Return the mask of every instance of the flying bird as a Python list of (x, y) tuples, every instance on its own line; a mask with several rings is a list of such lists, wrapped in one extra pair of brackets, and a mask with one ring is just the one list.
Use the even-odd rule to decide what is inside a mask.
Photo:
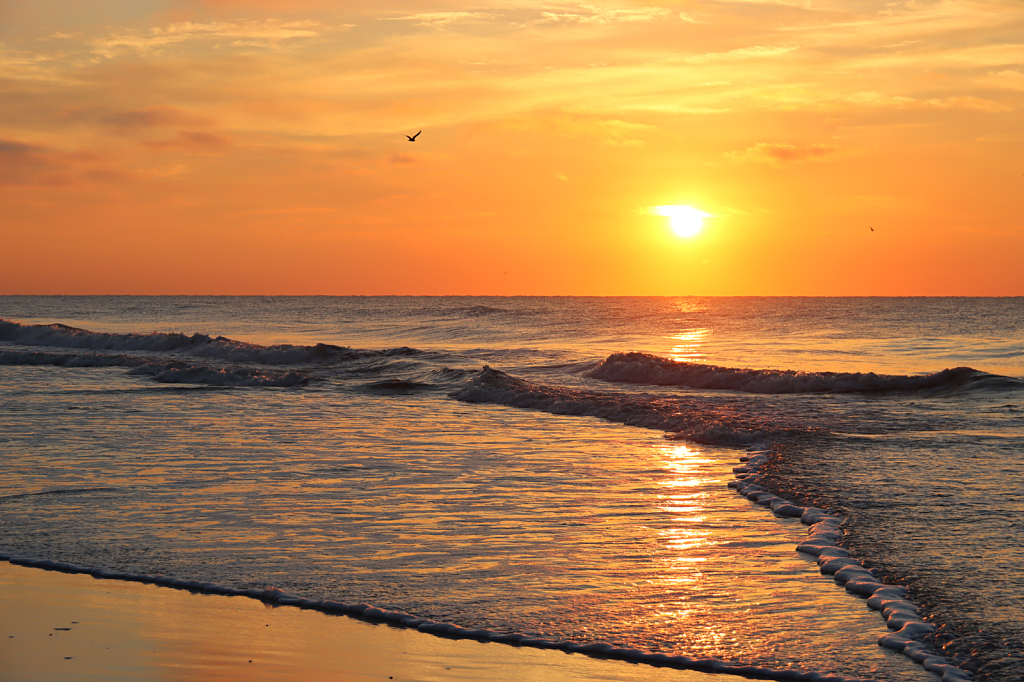
[(418, 132), (415, 135), (411, 136), (406, 135), (407, 139), (411, 142), (415, 142), (419, 134), (421, 134), (422, 130)]
[(874, 228), (869, 226), (869, 229), (873, 232), (874, 232)]

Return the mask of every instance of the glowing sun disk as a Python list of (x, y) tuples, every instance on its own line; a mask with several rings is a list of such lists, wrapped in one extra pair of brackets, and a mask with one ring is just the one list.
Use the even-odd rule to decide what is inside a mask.
[(656, 214), (670, 218), (671, 229), (679, 236), (688, 237), (696, 235), (702, 229), (703, 218), (711, 216), (709, 214), (689, 206), (665, 205), (655, 207)]

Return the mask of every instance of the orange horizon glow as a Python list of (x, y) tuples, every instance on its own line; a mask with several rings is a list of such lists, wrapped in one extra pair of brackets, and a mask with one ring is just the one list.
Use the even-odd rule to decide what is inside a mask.
[[(1024, 19), (1022, 4), (976, 0), (692, 0), (673, 2), (452, 3), (352, 2), (253, 0), (101, 0), (89, 2), (0, 3), (0, 237), (4, 254), (0, 294), (876, 295), (1024, 295), (1019, 263), (1024, 255), (1024, 38), (1013, 38)], [(714, 217), (690, 237), (677, 237), (650, 207), (689, 206)]]

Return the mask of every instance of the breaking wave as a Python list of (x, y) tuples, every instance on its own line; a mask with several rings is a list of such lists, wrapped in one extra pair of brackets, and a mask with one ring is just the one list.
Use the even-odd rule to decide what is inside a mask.
[(797, 426), (771, 421), (757, 414), (747, 406), (739, 403), (631, 394), (608, 394), (534, 384), (485, 366), (482, 371), (466, 386), (449, 395), (462, 402), (499, 404), (532, 409), (563, 415), (591, 416), (629, 425), (672, 432), (672, 437), (705, 444), (746, 445), (823, 432), (817, 427)]
[(978, 390), (1024, 390), (1024, 381), (983, 372), (967, 367), (961, 367), (919, 376), (887, 375), (871, 373), (805, 372), (790, 370), (762, 370), (733, 368), (678, 361), (645, 353), (613, 353), (587, 374), (592, 378), (612, 382), (725, 390), (763, 394), (827, 393), (875, 393), (924, 392), (936, 394)]
[(176, 361), (162, 362), (140, 357), (122, 354), (108, 355), (97, 353), (60, 353), (29, 351), (0, 351), (0, 365), (54, 366), (61, 367), (120, 367), (131, 368), (128, 374), (149, 376), (159, 383), (183, 383), (216, 386), (235, 386), (286, 387), (304, 385), (311, 380), (310, 376), (293, 371), (275, 372), (238, 367), (224, 368), (190, 364)]
[(365, 389), (372, 392), (384, 394), (390, 394), (405, 395), (418, 392), (427, 391), (437, 388), (434, 384), (419, 382), (410, 380), (394, 379), (389, 379), (368, 384), (364, 386)]
[(228, 362), (272, 365), (326, 364), (358, 360), (371, 357), (403, 357), (419, 355), (421, 351), (405, 347), (377, 351), (355, 350), (351, 348), (321, 343), (311, 346), (285, 344), (264, 346), (233, 340), (222, 336), (214, 337), (199, 333), (188, 335), (180, 333), (110, 333), (89, 331), (60, 324), (42, 325), (25, 325), (0, 319), (0, 341), (26, 346), (37, 346), (104, 351), (157, 352), (177, 352), (203, 358), (215, 359)]
[(0, 365), (52, 366), (67, 367), (127, 367), (132, 368), (146, 363), (146, 359), (122, 354), (110, 355), (95, 353), (59, 353), (36, 351), (12, 351), (0, 350)]
[(160, 383), (176, 384), (181, 383), (214, 386), (279, 387), (289, 387), (303, 385), (309, 382), (310, 378), (297, 372), (271, 373), (239, 368), (218, 368), (199, 366), (181, 366), (173, 364), (154, 364), (141, 365), (128, 373), (135, 375), (148, 375)]

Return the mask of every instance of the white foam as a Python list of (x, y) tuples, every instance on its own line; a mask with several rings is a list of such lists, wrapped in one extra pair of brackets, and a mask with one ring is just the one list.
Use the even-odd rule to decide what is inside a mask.
[(790, 503), (785, 500), (779, 499), (781, 500), (773, 501), (770, 505), (772, 511), (779, 515), (783, 516), (799, 518), (804, 514), (805, 508)]
[(364, 351), (323, 343), (310, 346), (284, 344), (264, 346), (198, 333), (190, 335), (179, 333), (115, 333), (97, 332), (60, 325), (24, 325), (0, 319), (0, 341), (26, 346), (38, 346), (109, 351), (157, 352), (162, 353), (172, 352), (236, 363), (271, 365), (291, 365), (332, 363), (369, 357), (387, 357), (417, 355), (419, 351), (406, 347), (377, 351)]
[[(842, 519), (815, 507), (800, 507), (765, 490), (759, 485), (740, 480), (733, 487), (741, 494), (760, 505), (769, 504), (776, 513), (792, 508), (792, 513), (787, 515), (800, 516), (801, 522), (809, 526), (807, 540), (797, 546), (795, 550), (816, 556), (821, 573), (830, 575), (850, 593), (865, 598), (869, 607), (881, 611), (888, 627), (896, 631), (878, 638), (878, 645), (902, 653), (916, 662), (924, 662), (925, 668), (942, 676), (943, 682), (966, 682), (972, 676), (945, 659), (930, 653), (918, 640), (934, 632), (935, 626), (920, 619), (918, 608), (906, 599), (906, 587), (884, 584), (870, 571), (836, 544), (843, 538)], [(733, 469), (736, 476), (748, 476), (763, 469), (768, 464), (768, 453), (759, 452), (755, 463), (753, 456), (740, 457), (743, 466)]]
[(486, 366), (470, 383), (449, 395), (463, 402), (500, 404), (544, 411), (549, 413), (599, 417), (614, 422), (671, 432), (668, 438), (702, 443), (740, 445), (763, 443), (766, 439), (786, 433), (769, 424), (724, 416), (697, 401), (692, 401), (684, 411), (674, 405), (666, 406), (642, 397), (611, 393), (607, 394), (533, 384)]
[(848, 557), (823, 557), (819, 556), (818, 563), (820, 572), (825, 575), (832, 575), (843, 568), (854, 566), (861, 566), (858, 560)]
[(286, 606), (312, 609), (328, 613), (343, 614), (415, 629), (432, 635), (546, 649), (559, 649), (566, 652), (678, 669), (716, 672), (737, 675), (751, 675), (774, 680), (802, 680), (810, 682), (869, 682), (851, 678), (785, 669), (773, 669), (749, 666), (711, 658), (694, 658), (678, 655), (674, 656), (615, 646), (605, 642), (573, 642), (526, 636), (520, 633), (500, 633), (484, 629), (466, 628), (453, 624), (418, 618), (404, 612), (386, 610), (366, 603), (350, 604), (329, 600), (308, 600), (285, 592), (279, 588), (271, 586), (241, 590), (227, 586), (166, 576), (125, 573), (98, 568), (90, 568), (59, 562), (0, 554), (0, 559), (19, 565), (76, 573), (88, 573), (98, 578), (128, 580), (151, 583), (179, 589), (253, 598)]
[(912, 603), (903, 599), (893, 600), (883, 606), (881, 612), (884, 618), (888, 619), (894, 614), (904, 614), (915, 618), (919, 618), (919, 609)]
[(96, 352), (82, 353), (0, 350), (0, 365), (15, 365), (77, 367), (122, 367), (131, 368), (129, 374), (149, 376), (160, 383), (182, 383), (218, 386), (278, 386), (282, 387), (302, 385), (310, 382), (310, 377), (295, 371), (278, 372), (241, 368), (223, 368), (195, 365), (178, 361), (169, 362), (122, 354), (106, 355)]
[(834, 579), (838, 582), (845, 583), (852, 580), (866, 580), (875, 582), (881, 584), (874, 575), (869, 570), (858, 564), (856, 565), (848, 565), (838, 569), (834, 574)]
[(645, 353), (613, 353), (587, 374), (591, 377), (612, 382), (658, 385), (683, 386), (690, 388), (728, 390), (761, 394), (883, 392), (901, 392), (969, 387), (973, 383), (994, 376), (966, 367), (959, 367), (921, 376), (885, 375), (870, 373), (805, 372), (790, 370), (765, 370), (733, 368), (678, 361)]
[(883, 584), (876, 579), (864, 579), (856, 578), (847, 581), (844, 586), (846, 590), (852, 594), (864, 597), (870, 597)]
[(197, 366), (181, 366), (165, 364), (148, 364), (131, 369), (130, 374), (151, 376), (155, 380), (162, 383), (176, 383), (199, 384), (215, 386), (266, 386), (287, 387), (301, 385), (308, 382), (310, 378), (296, 372), (272, 373), (236, 368), (217, 368)]

